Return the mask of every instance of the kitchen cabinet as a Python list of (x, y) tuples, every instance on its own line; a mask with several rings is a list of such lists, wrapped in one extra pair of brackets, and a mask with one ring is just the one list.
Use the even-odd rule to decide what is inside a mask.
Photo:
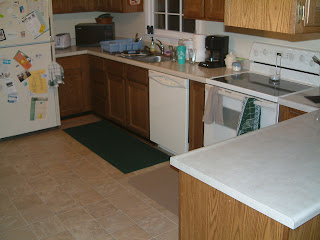
[(67, 0), (53, 0), (52, 3), (53, 14), (66, 13), (70, 12), (70, 2)]
[(97, 57), (93, 56), (89, 56), (90, 71), (90, 75), (92, 98), (91, 97), (92, 103), (92, 111), (95, 113), (104, 117), (107, 117), (107, 104), (106, 75), (104, 67), (104, 61), (106, 61), (102, 58)]
[(226, 0), (225, 13), (225, 25), (228, 26), (246, 28), (275, 32), (292, 34), (301, 33), (320, 32), (320, 0), (297, 1), (295, 0), (263, 0), (259, 1), (253, 0)]
[(294, 230), (287, 227), (250, 207), (223, 193), (195, 178), (180, 170), (179, 172), (180, 210), (180, 224), (179, 239), (188, 240), (202, 240), (217, 239), (232, 240), (237, 239), (242, 240), (251, 239), (262, 240), (260, 239), (287, 240), (295, 240), (302, 239), (315, 240), (320, 238), (319, 224), (320, 222), (320, 214)]
[(127, 82), (126, 91), (126, 127), (131, 130), (146, 138), (149, 138), (149, 89), (148, 70), (146, 69), (130, 65), (126, 65), (126, 78)]
[(125, 87), (126, 87), (125, 81), (124, 74), (125, 65), (122, 63), (110, 60), (106, 60), (105, 65), (106, 63), (107, 79), (107, 94), (108, 118), (113, 121), (120, 125), (125, 127), (126, 121), (126, 108), (125, 97), (126, 91)]
[(189, 151), (199, 148), (203, 147), (204, 127), (204, 123), (202, 122), (202, 118), (204, 114), (205, 98), (205, 84), (190, 80), (190, 86), (189, 113)]
[(295, 109), (281, 105), (280, 104), (279, 111), (279, 119), (278, 121), (280, 122), (296, 117), (306, 113), (306, 112)]
[(136, 12), (143, 12), (143, 0), (141, 0), (139, 5), (130, 5), (128, 0), (93, 0), (95, 1), (87, 0), (53, 0), (52, 4), (53, 6), (53, 14), (65, 13), (86, 12), (96, 11), (115, 12), (123, 13)]
[(57, 62), (63, 67), (65, 76), (64, 84), (59, 85), (58, 91), (59, 93), (59, 97), (60, 113), (61, 117), (82, 113), (90, 110), (90, 95), (87, 91), (89, 82), (88, 76), (87, 61), (87, 55), (82, 55), (80, 56), (76, 56), (60, 58), (57, 59)]
[(223, 0), (184, 0), (184, 16), (185, 18), (198, 19), (216, 21), (224, 21), (224, 9), (225, 1)]

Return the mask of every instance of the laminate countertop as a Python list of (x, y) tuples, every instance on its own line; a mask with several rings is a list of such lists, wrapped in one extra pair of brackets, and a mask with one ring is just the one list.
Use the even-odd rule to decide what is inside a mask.
[[(205, 83), (207, 78), (223, 76), (227, 75), (231, 75), (239, 72), (235, 72), (231, 69), (223, 68), (208, 69), (208, 68), (199, 67), (198, 64), (189, 64), (186, 60), (186, 64), (179, 64), (176, 62), (166, 61), (158, 63), (146, 63), (128, 59), (110, 54), (106, 52), (102, 52), (100, 47), (84, 47), (70, 46), (72, 47), (62, 50), (55, 50), (56, 54), (55, 53), (56, 58), (74, 56), (83, 54), (87, 54), (121, 62), (128, 64), (133, 65), (155, 71), (161, 72), (188, 79), (191, 79), (196, 81)], [(247, 71), (240, 71), (245, 72)]]
[(170, 161), (171, 165), (211, 186), (292, 229), (295, 229), (320, 213), (320, 109), (300, 116), (229, 140), (180, 155), (172, 157)]

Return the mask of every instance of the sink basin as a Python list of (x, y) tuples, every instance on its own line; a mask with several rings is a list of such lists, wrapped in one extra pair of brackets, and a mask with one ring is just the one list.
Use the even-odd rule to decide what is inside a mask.
[(129, 59), (138, 61), (148, 63), (156, 63), (165, 61), (169, 61), (170, 59), (170, 58), (164, 55), (122, 55), (120, 56)]
[(169, 61), (170, 59), (169, 57), (161, 55), (155, 55), (157, 56), (152, 56), (140, 57), (133, 59), (135, 60), (147, 63), (156, 63), (165, 61)]

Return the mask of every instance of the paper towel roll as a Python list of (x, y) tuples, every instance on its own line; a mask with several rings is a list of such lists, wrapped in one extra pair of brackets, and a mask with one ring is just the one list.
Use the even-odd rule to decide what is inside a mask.
[(206, 50), (205, 47), (205, 41), (206, 35), (198, 34), (194, 34), (193, 37), (193, 48), (196, 49), (197, 53), (196, 54), (196, 62), (200, 62), (205, 61)]

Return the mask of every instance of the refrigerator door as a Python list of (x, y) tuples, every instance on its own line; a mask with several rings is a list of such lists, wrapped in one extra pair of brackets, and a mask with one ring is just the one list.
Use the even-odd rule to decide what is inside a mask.
[[(0, 67), (5, 74), (0, 75), (0, 138), (3, 138), (29, 132), (35, 131), (60, 125), (60, 121), (58, 97), (57, 87), (48, 87), (48, 66), (51, 62), (51, 43), (43, 43), (45, 44), (29, 45), (1, 49), (0, 54)], [(18, 63), (14, 58), (18, 51), (22, 54), (26, 55), (31, 62)], [(34, 98), (48, 99), (44, 101), (35, 103)], [(17, 99), (13, 98), (10, 96), (17, 96)], [(25, 68), (31, 67), (28, 71)], [(40, 75), (38, 71), (42, 71)]]
[(9, 0), (7, 1), (0, 1), (0, 13), (1, 17), (0, 32), (0, 48), (5, 47), (28, 44), (41, 43), (50, 41), (50, 22), (52, 18), (52, 13), (51, 0), (43, 0), (39, 1), (31, 0), (23, 0), (17, 1)]

